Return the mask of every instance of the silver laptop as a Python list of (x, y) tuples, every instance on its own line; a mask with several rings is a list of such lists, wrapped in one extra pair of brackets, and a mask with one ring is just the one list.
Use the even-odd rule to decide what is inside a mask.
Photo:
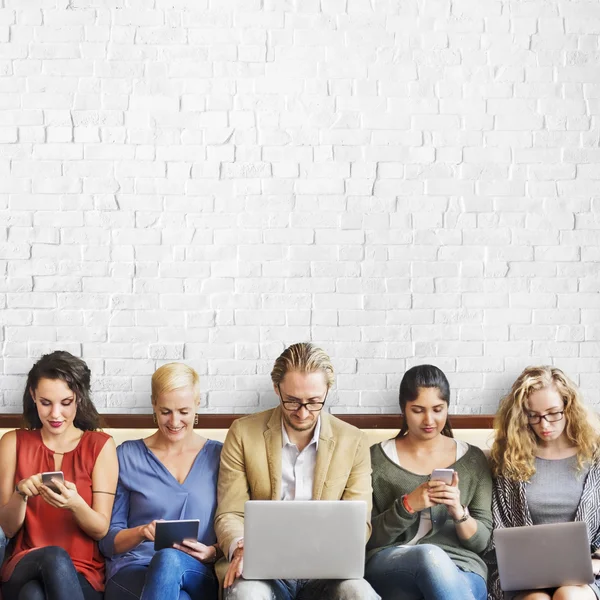
[(592, 583), (594, 579), (591, 556), (591, 550), (585, 522), (570, 522), (501, 529), (493, 531), (501, 587), (503, 591), (510, 591), (551, 588), (567, 585), (579, 585)]
[(244, 530), (244, 554), (243, 575), (244, 579), (361, 579), (364, 574), (367, 512), (367, 504), (363, 501), (247, 501), (245, 505)]

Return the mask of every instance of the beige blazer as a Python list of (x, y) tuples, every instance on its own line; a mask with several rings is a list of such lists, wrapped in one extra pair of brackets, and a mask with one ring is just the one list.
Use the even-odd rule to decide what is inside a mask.
[[(279, 500), (281, 496), (281, 474), (282, 426), (281, 407), (237, 419), (230, 427), (222, 450), (218, 483), (218, 505), (214, 524), (219, 544), (226, 556), (233, 540), (244, 535), (244, 505), (247, 500)], [(366, 528), (366, 538), (370, 537), (371, 527), (370, 521), (372, 502), (371, 471), (369, 446), (365, 433), (327, 413), (322, 413), (312, 498), (316, 500), (364, 500), (368, 504)]]

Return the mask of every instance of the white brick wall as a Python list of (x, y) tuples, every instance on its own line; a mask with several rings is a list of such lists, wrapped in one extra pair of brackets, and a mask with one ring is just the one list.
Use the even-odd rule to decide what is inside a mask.
[(399, 378), (407, 367), (430, 360), (448, 372), (458, 412), (493, 412), (502, 393), (527, 363), (559, 364), (581, 385), (589, 402), (600, 405), (600, 4), (595, 0), (432, 0), (0, 0), (0, 343), (0, 411), (18, 411), (25, 374), (40, 353), (63, 347), (87, 359), (95, 375), (95, 398), (103, 411), (148, 411), (150, 374), (164, 361), (184, 360), (201, 372), (205, 411), (251, 411), (273, 403), (268, 374), (274, 359), (288, 343), (313, 339), (333, 355), (338, 373), (335, 410), (342, 412), (396, 411)]

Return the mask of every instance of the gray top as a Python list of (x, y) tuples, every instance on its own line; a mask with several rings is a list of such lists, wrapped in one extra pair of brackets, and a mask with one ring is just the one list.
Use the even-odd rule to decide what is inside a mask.
[(527, 501), (534, 526), (540, 524), (573, 521), (582, 495), (585, 479), (589, 470), (589, 466), (577, 472), (577, 455), (563, 459), (551, 460), (536, 458), (535, 463), (536, 472), (531, 478), (526, 488)]

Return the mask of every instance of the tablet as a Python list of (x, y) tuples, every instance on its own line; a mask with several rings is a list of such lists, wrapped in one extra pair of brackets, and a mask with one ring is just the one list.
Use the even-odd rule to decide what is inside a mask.
[(166, 521), (157, 521), (155, 532), (154, 549), (157, 551), (166, 548), (171, 548), (176, 543), (181, 544), (184, 539), (193, 539), (195, 542), (198, 538), (199, 526), (199, 520), (168, 520)]

